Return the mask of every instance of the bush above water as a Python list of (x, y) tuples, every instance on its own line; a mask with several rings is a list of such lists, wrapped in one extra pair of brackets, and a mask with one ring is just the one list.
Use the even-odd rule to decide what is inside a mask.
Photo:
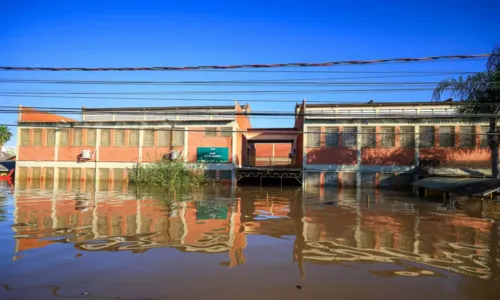
[(171, 186), (199, 186), (209, 182), (202, 171), (201, 165), (197, 165), (196, 167), (191, 167), (180, 161), (159, 160), (159, 161), (148, 164), (144, 164), (130, 170), (129, 177), (130, 182), (141, 185), (156, 186), (162, 187)]

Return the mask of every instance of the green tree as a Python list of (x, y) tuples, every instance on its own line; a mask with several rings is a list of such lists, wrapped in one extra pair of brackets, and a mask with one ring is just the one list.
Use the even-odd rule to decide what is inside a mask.
[[(500, 131), (497, 123), (500, 117), (500, 44), (493, 48), (492, 54), (488, 59), (485, 71), (470, 75), (447, 79), (440, 82), (434, 90), (432, 97), (433, 101), (439, 101), (443, 93), (447, 93), (454, 98), (459, 99), (458, 112), (465, 116), (469, 115), (488, 114), (489, 128), (487, 140), (491, 150), (492, 172), (492, 177), (500, 179), (499, 168), (499, 148), (500, 142), (499, 135)], [(471, 119), (478, 120), (478, 117), (470, 116)], [(499, 115), (498, 117), (493, 115)]]
[(11, 139), (12, 135), (12, 134), (7, 126), (0, 126), (0, 148)]

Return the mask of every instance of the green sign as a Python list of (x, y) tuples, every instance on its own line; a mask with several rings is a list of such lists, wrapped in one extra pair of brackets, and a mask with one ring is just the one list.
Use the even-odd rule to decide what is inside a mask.
[(195, 202), (196, 206), (196, 220), (222, 219), (227, 219), (228, 215), (228, 207), (222, 204), (219, 204), (215, 202), (200, 201)]
[(228, 162), (228, 148), (220, 147), (200, 147), (198, 148), (197, 149), (197, 161), (210, 162)]

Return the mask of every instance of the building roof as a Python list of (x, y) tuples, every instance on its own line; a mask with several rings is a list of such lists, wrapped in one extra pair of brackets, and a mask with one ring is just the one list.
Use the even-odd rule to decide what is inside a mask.
[[(203, 120), (181, 120), (177, 121), (155, 120), (136, 120), (138, 121), (126, 120), (122, 121), (100, 120), (82, 121), (72, 122), (68, 128), (88, 128), (84, 126), (88, 126), (90, 128), (95, 127), (99, 128), (99, 124), (102, 124), (103, 126), (132, 125), (142, 124), (146, 126), (150, 126), (167, 125), (171, 126), (173, 122), (174, 124), (179, 126), (186, 125), (198, 125), (202, 126), (207, 124), (214, 125), (224, 125), (233, 121), (229, 119), (227, 120)], [(29, 121), (25, 122), (20, 122), (17, 124), (22, 125), (35, 127), (38, 126), (42, 127), (47, 126), (52, 126), (57, 127), (61, 126), (61, 122), (57, 123), (51, 122), (32, 122)]]
[[(165, 107), (126, 107), (104, 108), (90, 108), (82, 107), (82, 111), (97, 112), (117, 112), (130, 111), (134, 112), (139, 111), (165, 111), (188, 110), (230, 110), (235, 109), (235, 105), (231, 106), (187, 106)], [(241, 105), (242, 108), (245, 109), (249, 106), (247, 105)]]
[(2, 151), (0, 151), (0, 161), (5, 161), (12, 160), (16, 156), (9, 153)]
[(77, 120), (45, 112), (37, 110), (33, 108), (25, 107), (21, 107), (20, 111), (20, 115), (19, 122), (41, 122), (45, 123), (62, 122), (62, 121), (67, 122), (77, 122)]
[[(453, 105), (457, 105), (460, 103), (455, 101), (454, 103), (452, 99), (448, 99), (448, 100), (436, 102), (432, 102), (430, 101), (426, 102), (420, 101), (422, 102), (376, 102), (372, 100), (368, 102), (364, 103), (336, 103), (306, 104), (306, 108), (325, 108), (348, 107), (373, 107), (378, 106), (376, 107), (383, 106), (387, 107), (400, 106), (432, 106)], [(296, 107), (300, 107), (302, 104), (296, 104)]]
[(478, 196), (484, 196), (497, 191), (500, 190), (500, 180), (496, 179), (480, 179), (458, 178), (429, 177), (428, 177), (417, 181), (411, 184), (414, 186), (437, 190), (446, 191), (452, 193), (461, 195)]
[(262, 131), (297, 131), (297, 129), (295, 128), (248, 128), (247, 130), (248, 132), (257, 131), (255, 132)]

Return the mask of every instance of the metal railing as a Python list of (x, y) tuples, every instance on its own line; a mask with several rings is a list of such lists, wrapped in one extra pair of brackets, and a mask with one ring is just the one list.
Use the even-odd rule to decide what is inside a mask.
[(292, 159), (287, 156), (250, 156), (245, 166), (252, 167), (266, 167), (270, 166), (275, 167), (292, 167), (293, 162)]

